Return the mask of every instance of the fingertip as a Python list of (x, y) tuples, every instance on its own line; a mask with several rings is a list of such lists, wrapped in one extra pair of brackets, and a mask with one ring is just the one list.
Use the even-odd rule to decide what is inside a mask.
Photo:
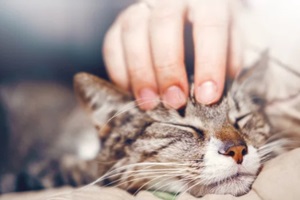
[(217, 84), (215, 81), (213, 81), (209, 80), (211, 81), (206, 81), (202, 83), (195, 88), (195, 92), (196, 100), (200, 103), (205, 105), (209, 105), (216, 102), (220, 99), (221, 95), (221, 89)]
[(137, 94), (136, 99), (137, 97), (138, 106), (143, 110), (151, 110), (155, 108), (159, 103), (159, 96), (156, 91), (150, 88), (142, 88)]
[(177, 109), (181, 108), (182, 107), (186, 104), (187, 100), (187, 98), (185, 94), (181, 88), (177, 86), (173, 85), (166, 89), (166, 90), (162, 96), (164, 106), (168, 108)]

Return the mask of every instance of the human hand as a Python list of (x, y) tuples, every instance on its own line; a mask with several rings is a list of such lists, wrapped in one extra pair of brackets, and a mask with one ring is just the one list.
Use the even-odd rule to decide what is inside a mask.
[(140, 107), (146, 110), (154, 108), (158, 103), (158, 99), (161, 98), (165, 106), (177, 109), (186, 104), (189, 90), (188, 85), (187, 75), (184, 62), (184, 26), (186, 19), (190, 21), (193, 27), (193, 35), (195, 58), (194, 84), (196, 100), (201, 103), (206, 104), (216, 103), (222, 95), (226, 73), (234, 74), (239, 65), (239, 57), (237, 49), (238, 45), (233, 44), (235, 41), (230, 37), (232, 28), (230, 0), (182, 0), (178, 1), (170, 0), (142, 0), (137, 3), (132, 5), (120, 14), (106, 35), (104, 42), (103, 52), (109, 76), (113, 82), (124, 89), (133, 91), (135, 97), (141, 101)]

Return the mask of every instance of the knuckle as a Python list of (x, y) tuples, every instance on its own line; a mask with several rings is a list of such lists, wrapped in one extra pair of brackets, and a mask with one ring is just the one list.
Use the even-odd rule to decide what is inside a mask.
[(176, 60), (165, 60), (161, 62), (158, 62), (156, 65), (156, 67), (157, 71), (161, 72), (162, 71), (174, 71), (178, 69), (178, 66), (180, 66), (180, 63)]
[[(127, 57), (127, 61), (128, 71), (131, 73), (135, 73), (143, 71), (150, 71), (148, 70), (152, 69), (152, 64), (150, 56), (150, 54), (148, 58), (148, 52), (140, 51), (139, 52), (138, 49), (134, 50), (130, 51), (130, 56)], [(143, 74), (146, 75), (147, 73)]]
[(143, 85), (155, 85), (155, 77), (152, 70), (147, 69), (143, 68), (139, 67), (141, 68), (137, 68), (129, 70), (129, 73), (130, 81), (133, 87), (137, 87)]
[(144, 68), (138, 65), (130, 65), (132, 66), (128, 67), (128, 71), (131, 75), (135, 76), (133, 75), (139, 74), (139, 73), (144, 71)]
[(128, 71), (131, 77), (134, 78), (139, 78), (143, 79), (143, 77), (147, 76), (147, 73), (149, 76), (149, 71), (150, 71), (152, 70), (147, 67), (148, 66), (136, 65), (130, 65), (132, 66), (128, 67)]
[(140, 70), (133, 70), (131, 71), (133, 72), (129, 73), (131, 83), (141, 84), (144, 83), (146, 79), (145, 78), (141, 78), (145, 76), (146, 75), (142, 73), (144, 73), (143, 69), (142, 71)]

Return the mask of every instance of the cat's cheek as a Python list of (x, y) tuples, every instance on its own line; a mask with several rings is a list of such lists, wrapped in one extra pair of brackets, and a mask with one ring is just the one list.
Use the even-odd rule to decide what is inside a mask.
[(242, 166), (245, 167), (245, 171), (249, 172), (247, 173), (255, 174), (257, 173), (261, 165), (260, 162), (260, 157), (258, 153), (258, 150), (251, 145), (249, 145), (248, 148), (248, 154), (244, 156), (244, 160)]
[(242, 177), (238, 178), (229, 182), (228, 181), (219, 185), (217, 185), (209, 189), (210, 193), (217, 194), (230, 194), (236, 196), (240, 196), (245, 194), (250, 191), (251, 186), (254, 180), (254, 178), (252, 177)]

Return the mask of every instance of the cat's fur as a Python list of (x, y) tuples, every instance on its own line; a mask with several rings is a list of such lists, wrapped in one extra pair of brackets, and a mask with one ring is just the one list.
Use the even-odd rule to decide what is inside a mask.
[[(229, 90), (217, 104), (210, 106), (205, 106), (196, 102), (192, 92), (185, 108), (181, 111), (167, 110), (162, 105), (151, 111), (142, 112), (136, 106), (118, 113), (124, 106), (133, 100), (131, 96), (89, 74), (80, 74), (75, 77), (75, 88), (80, 99), (89, 111), (103, 141), (102, 150), (98, 158), (102, 162), (106, 161), (110, 164), (100, 165), (100, 174), (104, 174), (108, 170), (112, 170), (115, 175), (109, 176), (105, 179), (106, 184), (112, 182), (122, 188), (132, 191), (143, 189), (162, 190), (175, 193), (187, 191), (196, 196), (200, 196), (210, 193), (241, 195), (248, 191), (264, 161), (282, 152), (288, 145), (288, 135), (283, 139), (282, 135), (274, 139), (277, 132), (270, 122), (265, 110), (268, 105), (266, 94), (266, 87), (267, 63), (268, 57), (266, 52), (259, 61), (252, 68), (243, 70)], [(242, 154), (238, 163), (235, 156), (224, 153), (231, 146), (242, 148), (232, 154)]]
[[(269, 78), (268, 57), (266, 53), (253, 67), (243, 70), (218, 103), (210, 106), (205, 106), (196, 102), (192, 91), (186, 107), (178, 111), (164, 108), (162, 104), (152, 111), (143, 111), (139, 110), (132, 96), (107, 82), (89, 74), (83, 73), (76, 75), (74, 84), (77, 95), (87, 111), (89, 112), (101, 142), (101, 150), (93, 161), (80, 161), (73, 156), (61, 156), (58, 162), (53, 153), (49, 162), (54, 164), (52, 176), (41, 175), (40, 169), (36, 170), (31, 163), (26, 172), (29, 177), (42, 180), (36, 184), (40, 187), (61, 185), (56, 183), (77, 185), (87, 183), (98, 178), (96, 182), (105, 185), (115, 185), (132, 192), (138, 191), (142, 189), (159, 190), (176, 193), (188, 192), (195, 196), (200, 196), (210, 193), (240, 195), (246, 193), (250, 188), (264, 162), (282, 152), (298, 146), (298, 142), (291, 142), (291, 137), (297, 137), (296, 133), (299, 131), (299, 116), (282, 119), (278, 118), (279, 114), (270, 109), (278, 100), (268, 93), (271, 84)], [(299, 99), (299, 91), (296, 87), (295, 92), (281, 98), (281, 102)], [(73, 125), (63, 129), (74, 139), (73, 131), (80, 129)], [(85, 124), (81, 119), (73, 119), (76, 125)], [(292, 76), (299, 78), (295, 73), (290, 72)], [(81, 131), (79, 135), (84, 135), (87, 131)], [(20, 182), (18, 177), (15, 182)]]

